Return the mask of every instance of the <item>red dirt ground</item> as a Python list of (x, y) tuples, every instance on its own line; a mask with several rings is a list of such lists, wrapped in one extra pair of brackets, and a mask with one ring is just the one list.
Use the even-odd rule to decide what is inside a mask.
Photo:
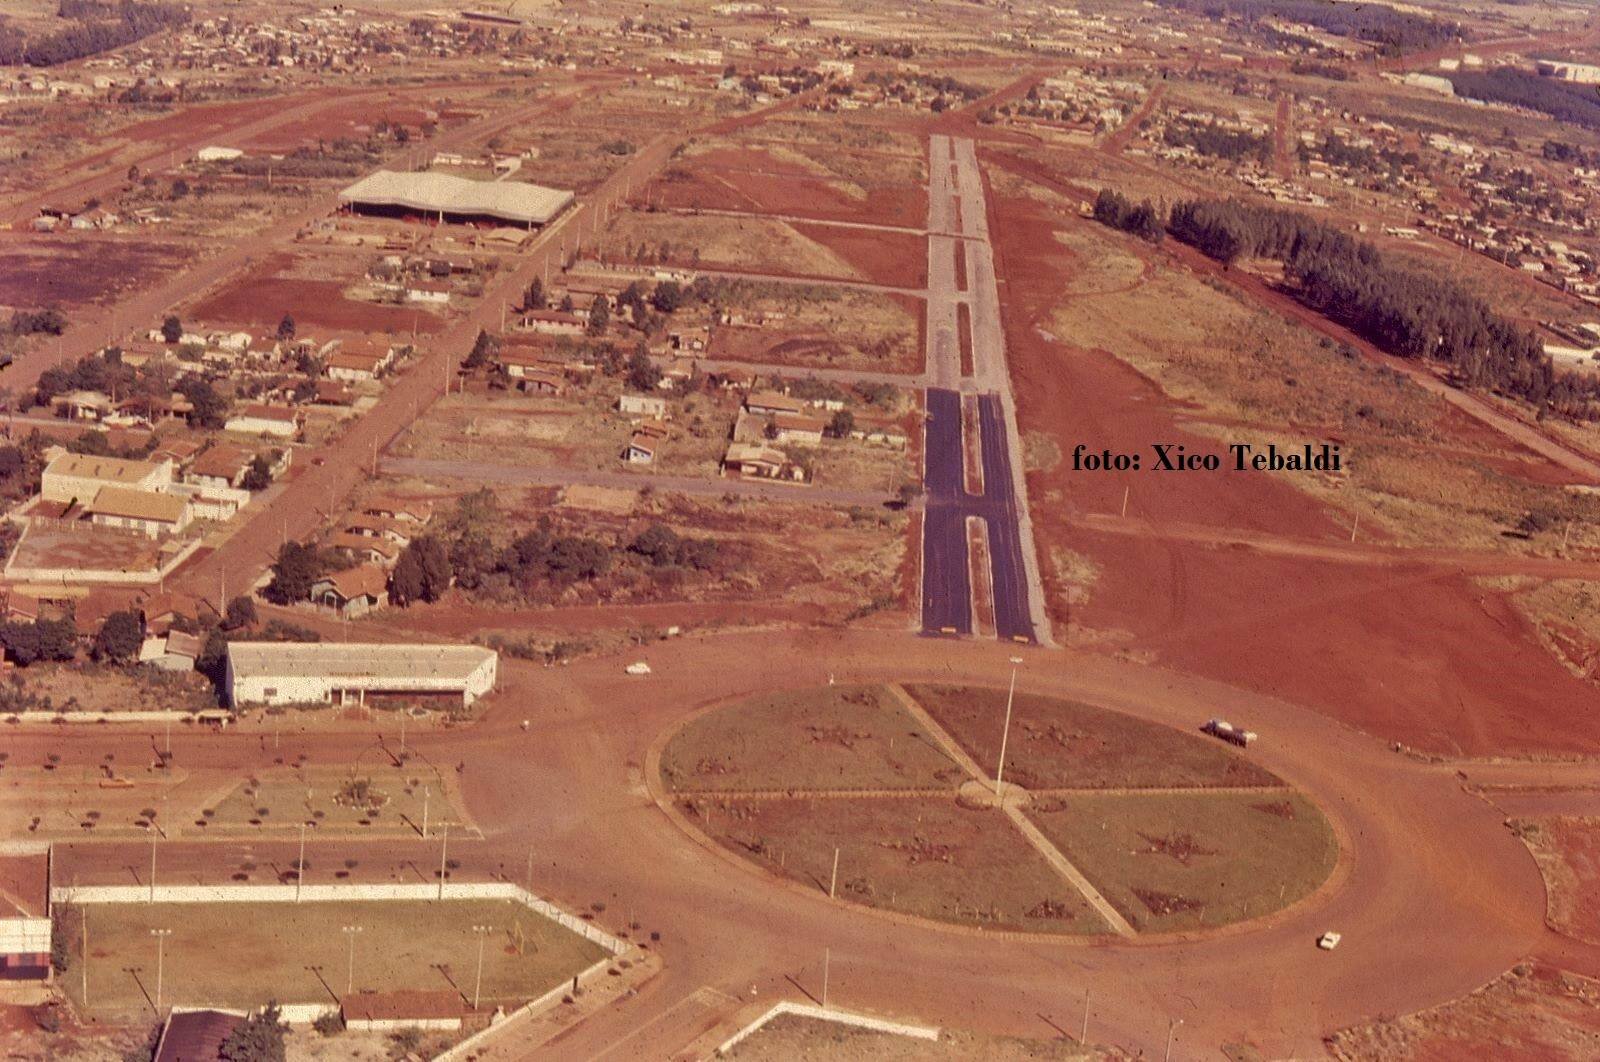
[(832, 226), (795, 223), (791, 226), (802, 235), (832, 250), (871, 281), (900, 287), (921, 288), (927, 284), (927, 262), (926, 245), (924, 237), (901, 233), (841, 228)]
[(198, 302), (189, 311), (192, 316), (210, 322), (271, 327), (281, 320), (284, 313), (292, 310), (297, 326), (355, 332), (380, 332), (393, 334), (430, 333), (443, 329), (445, 321), (434, 313), (400, 306), (379, 305), (345, 299), (340, 283), (265, 275), (265, 269), (246, 276), (221, 291)]
[(117, 241), (63, 233), (44, 236), (5, 236), (0, 241), (0, 305), (34, 308), (56, 306), (64, 309), (91, 303), (108, 303), (125, 290), (153, 285), (187, 262), (190, 254), (184, 248), (156, 242)]
[(1593, 819), (1554, 817), (1541, 822), (1541, 826), (1549, 833), (1563, 861), (1570, 870), (1577, 887), (1570, 901), (1571, 914), (1567, 923), (1559, 928), (1565, 933), (1588, 941), (1600, 941), (1600, 828)]
[(248, 151), (283, 151), (336, 139), (363, 139), (380, 120), (416, 128), (429, 118), (422, 108), (378, 99), (357, 99), (342, 101), (323, 110), (310, 120), (262, 132), (236, 145)]
[(1194, 442), (1174, 422), (1181, 408), (1147, 380), (1107, 355), (1068, 347), (1040, 336), (1058, 292), (1056, 277), (1070, 264), (1036, 234), (1048, 223), (1034, 203), (993, 198), (998, 270), (1005, 278), (1003, 313), (1022, 430), (1049, 432), (1066, 455), (1054, 469), (1027, 475), (1037, 536), (1046, 559), (1054, 546), (1088, 555), (1103, 571), (1086, 604), (1068, 610), (1065, 590), (1047, 562), (1043, 567), (1053, 615), (1082, 640), (1084, 630), (1129, 632), (1116, 647), (1151, 652), (1157, 662), (1289, 698), (1380, 735), (1428, 752), (1471, 755), (1546, 752), (1600, 752), (1600, 733), (1593, 725), (1594, 690), (1560, 668), (1503, 596), (1446, 573), (1410, 574), (1224, 552), (1200, 546), (1076, 532), (1065, 521), (1075, 512), (1117, 512), (1125, 484), (1134, 488), (1129, 515), (1327, 539), (1344, 535), (1316, 501), (1264, 476), (1072, 473), (1071, 450), (1080, 441), (1094, 448), (1144, 449), (1153, 441)]
[(685, 179), (663, 179), (654, 185), (650, 197), (660, 205), (696, 209), (727, 209), (917, 227), (926, 220), (926, 193), (921, 186), (875, 185), (866, 188), (864, 201), (850, 197), (834, 182), (806, 173), (796, 165), (755, 150), (718, 149), (695, 157), (678, 169), (689, 171)]

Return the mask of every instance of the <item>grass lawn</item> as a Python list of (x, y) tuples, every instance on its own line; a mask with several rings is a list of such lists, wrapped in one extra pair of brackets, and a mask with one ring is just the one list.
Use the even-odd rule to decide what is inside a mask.
[(1075, 795), (1060, 799), (1044, 798), (1026, 813), (1136, 929), (1160, 932), (1220, 925), (1259, 916), (1291, 904), (1316, 889), (1333, 871), (1338, 848), (1329, 824), (1309, 801), (1286, 790), (1256, 794), (1197, 792), (1178, 794)]
[[(1007, 751), (1006, 778), (1028, 788), (1134, 788), (1283, 785), (1280, 779), (1246, 760), (1214, 738), (1191, 734), (1108, 710), (1057, 699), (1017, 693)], [(910, 685), (906, 690), (981, 764), (992, 765), (998, 758), (1007, 695), (1005, 690), (935, 685)]]
[(456, 828), (463, 822), (452, 801), (452, 785), (435, 768), (416, 760), (398, 768), (387, 761), (338, 765), (281, 766), (263, 770), (239, 784), (183, 828), (193, 833), (299, 827), (302, 822), (313, 821), (320, 830), (346, 830), (363, 834), (402, 833), (408, 835), (420, 834), (426, 798), (429, 834), (447, 823)]
[(823, 893), (829, 890), (835, 847), (839, 849), (837, 897), (865, 905), (954, 923), (1039, 932), (1078, 934), (1103, 932), (1107, 929), (1069, 882), (1062, 880), (999, 810), (962, 808), (953, 798), (837, 798), (724, 801), (688, 813), (721, 844), (764, 867)]
[(965, 777), (882, 687), (836, 686), (764, 695), (700, 716), (674, 737), (662, 754), (661, 773), (667, 787), (675, 791), (714, 790), (858, 789), (953, 788)]
[[(482, 1004), (514, 1004), (538, 996), (607, 954), (596, 945), (512, 901), (280, 902), (269, 904), (98, 904), (62, 909), (58, 915), (68, 930), (72, 963), (59, 982), (76, 1004), (82, 1005), (81, 939), (85, 912), (89, 932), (88, 1010), (97, 1016), (130, 1015), (152, 1008), (158, 955), (151, 929), (166, 929), (162, 1005), (254, 1007), (273, 1000), (286, 1003), (332, 1003), (345, 992), (350, 952), (345, 926), (363, 927), (355, 937), (354, 990), (454, 989), (472, 997), (479, 943), (472, 926), (492, 926), (484, 947)], [(520, 925), (524, 941), (520, 955), (512, 949), (513, 928)]]

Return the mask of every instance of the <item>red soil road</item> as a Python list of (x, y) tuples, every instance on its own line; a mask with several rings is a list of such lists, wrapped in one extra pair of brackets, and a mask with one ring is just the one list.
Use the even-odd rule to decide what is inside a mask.
[(1285, 90), (1278, 97), (1273, 128), (1274, 148), (1274, 167), (1279, 177), (1290, 180), (1294, 174), (1294, 160), (1290, 149), (1291, 120), (1293, 96)]
[(1118, 128), (1105, 137), (1100, 146), (1106, 153), (1117, 155), (1121, 153), (1164, 96), (1166, 87), (1164, 82), (1157, 82), (1141, 103)]
[[(1029, 691), (1080, 698), (1184, 729), (1213, 714), (1248, 718), (1264, 736), (1250, 756), (1316, 799), (1354, 851), (1327, 890), (1302, 905), (1235, 931), (1160, 942), (1031, 942), (880, 917), (780, 881), (710, 847), (676, 825), (639, 788), (657, 736), (701, 706), (775, 687), (799, 688), (837, 681), (968, 681), (1003, 688), (1015, 646), (927, 640), (905, 633), (779, 631), (683, 640), (551, 670), (503, 660), (501, 689), (481, 725), (411, 737), (410, 748), (437, 764), (463, 763), (462, 793), (486, 840), (450, 842), (464, 880), (500, 874), (521, 881), (529, 851), (535, 853), (533, 888), (573, 907), (607, 902), (598, 924), (612, 929), (627, 915), (660, 933), (664, 970), (648, 990), (592, 1016), (563, 1035), (564, 1054), (589, 1058), (644, 1030), (657, 1058), (678, 1050), (657, 1020), (704, 984), (741, 997), (796, 994), (787, 976), (815, 990), (824, 947), (831, 952), (831, 998), (838, 1004), (985, 1032), (1051, 1037), (1050, 1024), (1075, 1028), (1083, 990), (1092, 991), (1091, 1037), (1130, 1050), (1160, 1050), (1171, 1018), (1182, 1018), (1176, 1057), (1210, 1057), (1224, 1042), (1249, 1041), (1269, 1056), (1312, 1056), (1325, 1033), (1380, 1013), (1404, 1013), (1456, 997), (1489, 980), (1523, 956), (1559, 946), (1543, 924), (1544, 902), (1539, 872), (1495, 810), (1461, 789), (1452, 772), (1396, 756), (1375, 740), (1274, 699), (1090, 654), (1031, 651), (1019, 683)], [(305, 753), (312, 763), (347, 763), (369, 735), (290, 734), (279, 749), (253, 732), (184, 733), (174, 735), (177, 767), (216, 766), (245, 772)], [(260, 881), (296, 857), (295, 841), (194, 842), (184, 839), (160, 845), (159, 872), (165, 881), (224, 881), (246, 857), (256, 861)], [(438, 843), (311, 841), (309, 876), (354, 857), (358, 880), (431, 880)], [(157, 738), (136, 729), (81, 729), (67, 743), (57, 727), (8, 737), (13, 762), (36, 762), (58, 749), (68, 764), (94, 763), (109, 750), (120, 764), (143, 764)], [(57, 845), (56, 878), (90, 883), (144, 881), (148, 843)], [(1314, 936), (1332, 925), (1344, 931), (1344, 945), (1332, 955), (1315, 949)], [(647, 681), (625, 676), (621, 665), (643, 655), (656, 671)], [(1218, 985), (1227, 985), (1228, 1007), (1214, 1006)]]
[(1035, 203), (996, 197), (992, 214), (998, 270), (1006, 279), (1002, 307), (1021, 430), (1049, 433), (1064, 452), (1059, 465), (1027, 476), (1042, 553), (1059, 546), (1089, 556), (1102, 571), (1086, 605), (1067, 608), (1067, 589), (1047, 562), (1043, 567), (1053, 617), (1073, 638), (1073, 629), (1129, 632), (1115, 648), (1151, 652), (1171, 666), (1287, 697), (1415, 748), (1448, 754), (1492, 754), (1541, 751), (1600, 752), (1600, 731), (1593, 726), (1594, 689), (1562, 670), (1505, 598), (1451, 574), (1367, 570), (1305, 558), (1219, 552), (1211, 545), (1090, 533), (1075, 524), (1079, 513), (1118, 513), (1125, 487), (1131, 487), (1129, 515), (1155, 524), (1176, 523), (1282, 535), (1310, 542), (1346, 541), (1349, 535), (1315, 500), (1268, 476), (1072, 472), (1073, 446), (1147, 453), (1151, 441), (1212, 448), (1216, 443), (1186, 434), (1178, 425), (1183, 410), (1149, 381), (1105, 353), (1087, 351), (1043, 338), (1069, 259), (1037, 234), (1051, 223)]

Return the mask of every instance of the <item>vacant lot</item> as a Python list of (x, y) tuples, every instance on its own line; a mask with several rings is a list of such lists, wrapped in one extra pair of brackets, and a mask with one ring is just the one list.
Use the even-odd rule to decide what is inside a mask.
[(182, 247), (153, 241), (116, 239), (73, 233), (63, 233), (46, 236), (14, 236), (7, 233), (0, 241), (0, 305), (33, 308), (56, 306), (67, 310), (80, 305), (109, 303), (128, 290), (155, 285), (187, 261), (191, 252)]
[(1542, 965), (1522, 964), (1471, 995), (1428, 1010), (1341, 1031), (1328, 1039), (1329, 1051), (1339, 1060), (1370, 1062), (1450, 1062), (1467, 1058), (1492, 1058), (1499, 1062), (1594, 1059), (1600, 1038), (1600, 982)]
[(783, 221), (761, 218), (741, 218), (622, 211), (614, 219), (604, 239), (606, 257), (613, 261), (668, 264), (785, 275), (826, 277), (848, 280), (866, 279), (843, 257)]
[(369, 762), (338, 766), (275, 767), (263, 771), (241, 783), (199, 814), (193, 826), (207, 833), (247, 830), (298, 828), (301, 823), (309, 823), (320, 832), (349, 830), (363, 834), (400, 833), (409, 836), (421, 836), (425, 809), (430, 835), (446, 825), (461, 826), (461, 816), (454, 806), (452, 786), (438, 770), (419, 761), (397, 766), (375, 750)]
[[(1282, 784), (1275, 776), (1243, 759), (1215, 739), (1188, 734), (1108, 710), (1062, 700), (1017, 693), (1007, 751), (1006, 777), (1029, 789), (1054, 788), (1273, 786)], [(907, 691), (983, 765), (997, 762), (1006, 702), (1006, 690), (914, 684)]]
[[(273, 1000), (286, 1003), (333, 1003), (350, 982), (356, 990), (456, 990), (471, 1004), (479, 942), (472, 926), (490, 926), (483, 954), (483, 1006), (513, 1005), (538, 995), (599, 960), (605, 953), (597, 946), (512, 901), (371, 902), (342, 903), (85, 905), (61, 912), (74, 964), (61, 983), (75, 1003), (82, 1004), (82, 921), (87, 916), (89, 937), (88, 986), (90, 1012), (99, 1015), (131, 1015), (153, 1008), (157, 959), (153, 929), (166, 929), (162, 1005), (256, 1007)], [(353, 976), (346, 925), (362, 927), (355, 937)]]
[(1325, 819), (1307, 799), (1286, 791), (1264, 791), (1259, 794), (1196, 791), (1188, 793), (1079, 795), (1037, 801), (1028, 813), (1045, 833), (1138, 930), (1171, 931), (1219, 925), (1255, 917), (1290, 904), (1315, 890), (1332, 872), (1338, 844)]
[(998, 810), (962, 808), (954, 798), (841, 798), (681, 801), (691, 816), (719, 843), (773, 872), (826, 894), (829, 890), (835, 849), (839, 850), (837, 896), (866, 906), (955, 923), (992, 928), (1075, 934), (1104, 932), (1106, 928), (1073, 887), (1057, 874)]
[(677, 734), (663, 753), (661, 774), (669, 787), (682, 793), (700, 790), (876, 789), (953, 788), (964, 776), (883, 687), (837, 686), (824, 689), (769, 694), (702, 715)]
[(1547, 917), (1551, 926), (1566, 934), (1593, 942), (1600, 942), (1600, 818), (1570, 817), (1553, 817), (1519, 823), (1519, 834), (1534, 855), (1544, 877), (1547, 891)]

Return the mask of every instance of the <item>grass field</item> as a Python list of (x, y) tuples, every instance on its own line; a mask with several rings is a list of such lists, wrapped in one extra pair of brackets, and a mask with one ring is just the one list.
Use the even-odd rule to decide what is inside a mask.
[[(1275, 776), (1231, 752), (1218, 741), (1092, 706), (1020, 693), (1016, 696), (1006, 762), (1006, 778), (1026, 788), (1128, 788), (1230, 786), (1272, 786), (1282, 784)], [(1006, 690), (914, 684), (907, 691), (982, 764), (992, 764), (998, 759)]]
[(706, 790), (868, 789), (953, 788), (963, 777), (960, 771), (882, 687), (838, 686), (825, 689), (770, 694), (699, 717), (677, 734), (663, 754), (661, 772), (669, 788), (679, 791)]
[(1288, 792), (1226, 793), (1195, 791), (1189, 793), (1081, 795), (1036, 803), (1027, 814), (1131, 924), (1143, 931), (1177, 931), (1242, 921), (1289, 905), (1316, 889), (1332, 872), (1338, 847), (1327, 821), (1305, 798)]
[(1061, 878), (996, 809), (965, 809), (952, 798), (880, 799), (822, 798), (700, 803), (690, 814), (718, 842), (771, 871), (826, 894), (830, 885), (835, 847), (840, 851), (836, 896), (871, 907), (986, 928), (1074, 934), (1105, 932), (1105, 925), (1066, 881)]
[[(457, 990), (469, 1001), (474, 990), (478, 942), (473, 926), (492, 926), (484, 947), (482, 1001), (485, 1006), (515, 1003), (538, 996), (606, 955), (600, 947), (511, 901), (378, 902), (372, 901), (263, 904), (98, 904), (64, 909), (57, 915), (67, 932), (72, 960), (60, 983), (76, 1004), (83, 1005), (82, 933), (86, 913), (89, 933), (88, 1012), (98, 1016), (135, 1014), (152, 1009), (157, 963), (155, 929), (166, 929), (162, 1005), (202, 1005), (249, 1008), (274, 1000), (285, 1003), (332, 1003), (346, 991), (351, 959), (345, 926), (361, 926), (355, 937), (354, 990)], [(520, 955), (511, 944), (517, 925), (523, 934)]]

